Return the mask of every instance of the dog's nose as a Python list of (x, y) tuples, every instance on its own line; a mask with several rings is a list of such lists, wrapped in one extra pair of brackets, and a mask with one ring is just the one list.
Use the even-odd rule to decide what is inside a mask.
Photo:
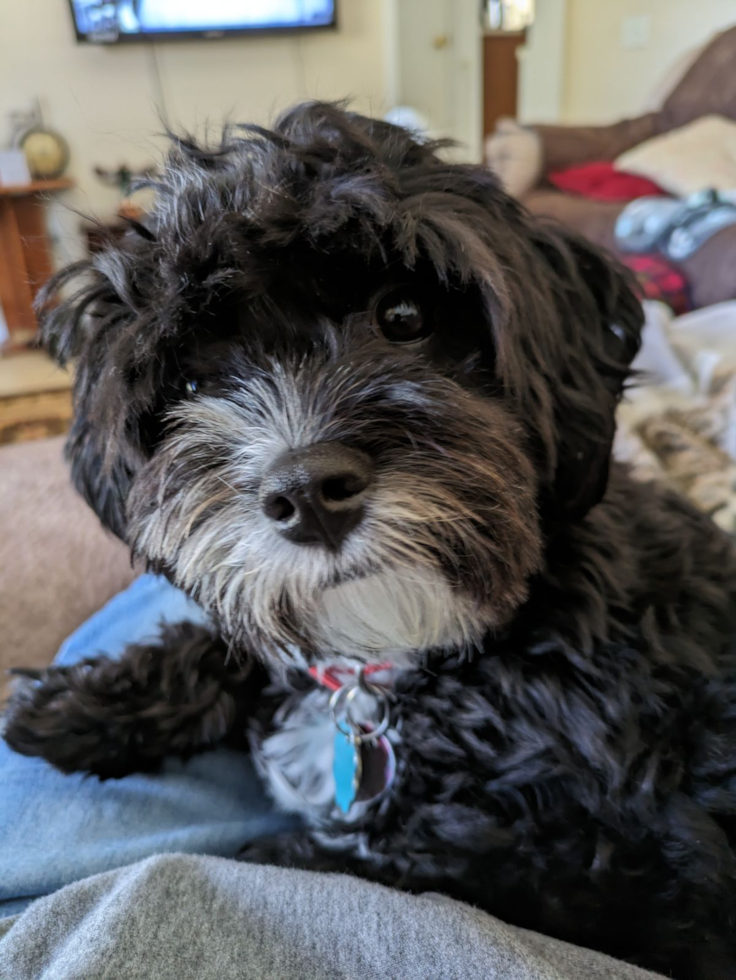
[(357, 526), (363, 515), (366, 495), (373, 478), (373, 467), (370, 457), (363, 452), (337, 442), (324, 442), (283, 454), (267, 472), (261, 485), (261, 503), (264, 513), (274, 521), (281, 534), (297, 543), (318, 543), (337, 550), (349, 532)]

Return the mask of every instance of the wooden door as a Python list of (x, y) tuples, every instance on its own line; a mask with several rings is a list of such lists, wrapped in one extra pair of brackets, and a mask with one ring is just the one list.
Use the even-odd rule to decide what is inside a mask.
[(483, 119), (484, 139), (494, 131), (497, 120), (504, 115), (516, 118), (518, 107), (519, 77), (518, 51), (525, 43), (525, 33), (488, 32), (484, 37), (483, 52)]
[(452, 128), (453, 53), (451, 40), (452, 28), (449, 6), (445, 0), (398, 0), (399, 58), (399, 81), (400, 103), (417, 109), (428, 120), (432, 134), (453, 135)]
[(450, 137), (458, 142), (458, 148), (454, 155), (460, 159), (478, 161), (482, 159), (482, 21), (479, 0), (387, 0), (395, 37), (391, 57), (395, 58), (395, 89), (392, 93), (393, 104), (413, 107), (427, 118), (432, 136)]

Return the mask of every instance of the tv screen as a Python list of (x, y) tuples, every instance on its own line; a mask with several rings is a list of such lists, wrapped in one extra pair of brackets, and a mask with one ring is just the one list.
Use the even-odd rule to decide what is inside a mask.
[(335, 25), (335, 0), (70, 0), (78, 40), (105, 43), (162, 39), (192, 36), (215, 37), (254, 31), (292, 30), (330, 27)]

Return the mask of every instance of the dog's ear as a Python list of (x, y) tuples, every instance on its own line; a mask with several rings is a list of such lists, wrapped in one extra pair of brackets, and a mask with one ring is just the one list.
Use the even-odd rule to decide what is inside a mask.
[(500, 189), (494, 175), (485, 168), (443, 162), (429, 149), (410, 166), (405, 155), (395, 176), (401, 188), (401, 223), (396, 239), (407, 265), (414, 266), (419, 256), (427, 257), (442, 278), (479, 287), (496, 354), (494, 371), (501, 390), (525, 425), (540, 477), (541, 505), (550, 518), (578, 519), (600, 501), (606, 488), (615, 427), (615, 412), (638, 345), (644, 316), (627, 271), (594, 245), (557, 224), (540, 221)]
[(65, 450), (76, 488), (97, 514), (104, 526), (123, 539), (125, 530), (125, 504), (132, 475), (145, 459), (140, 437), (141, 394), (132, 397), (125, 368), (136, 369), (122, 354), (122, 349), (133, 345), (131, 326), (138, 317), (133, 289), (132, 270), (137, 266), (133, 251), (112, 248), (91, 260), (72, 265), (54, 277), (41, 293), (37, 304), (41, 325), (38, 340), (62, 366), (71, 364), (74, 374), (73, 396), (74, 417)]
[(541, 227), (537, 245), (552, 276), (545, 276), (548, 291), (547, 301), (556, 315), (537, 318), (538, 350), (543, 352), (538, 370), (545, 375), (551, 397), (549, 417), (538, 421), (546, 443), (555, 445), (553, 478), (547, 492), (552, 512), (574, 519), (582, 517), (601, 499), (606, 489), (616, 424), (615, 414), (639, 346), (644, 314), (629, 274), (612, 258), (582, 238), (561, 230)]

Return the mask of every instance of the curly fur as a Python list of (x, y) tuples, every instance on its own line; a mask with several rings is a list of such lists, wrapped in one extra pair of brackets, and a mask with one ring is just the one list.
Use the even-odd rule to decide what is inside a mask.
[[(610, 461), (615, 412), (639, 339), (642, 314), (623, 273), (583, 240), (532, 219), (483, 169), (452, 164), (402, 130), (321, 103), (293, 109), (269, 131), (250, 126), (228, 131), (215, 149), (176, 139), (159, 183), (157, 209), (149, 225), (61, 276), (51, 289), (78, 280), (77, 291), (45, 313), (44, 338), (60, 359), (76, 358), (75, 421), (67, 446), (75, 483), (105, 524), (128, 542), (136, 555), (196, 598), (213, 616), (212, 630), (181, 625), (152, 647), (130, 647), (121, 659), (50, 671), (23, 684), (8, 709), (5, 738), (18, 751), (106, 777), (155, 766), (167, 752), (192, 753), (226, 740), (248, 744), (280, 804), (303, 810), (310, 829), (292, 838), (255, 843), (243, 857), (316, 869), (344, 870), (411, 890), (442, 890), (520, 925), (596, 948), (684, 980), (725, 980), (736, 975), (736, 559), (729, 539), (675, 496), (636, 484)], [(303, 666), (340, 657), (401, 663), (391, 710), (399, 768), (390, 792), (341, 819), (325, 780), (319, 694)], [(259, 508), (260, 480), (282, 451), (322, 442), (344, 442), (370, 457), (375, 473), (362, 520), (337, 552), (279, 538)], [(405, 283), (420, 296), (435, 331), (416, 345), (391, 345), (376, 328), (376, 296)]]

